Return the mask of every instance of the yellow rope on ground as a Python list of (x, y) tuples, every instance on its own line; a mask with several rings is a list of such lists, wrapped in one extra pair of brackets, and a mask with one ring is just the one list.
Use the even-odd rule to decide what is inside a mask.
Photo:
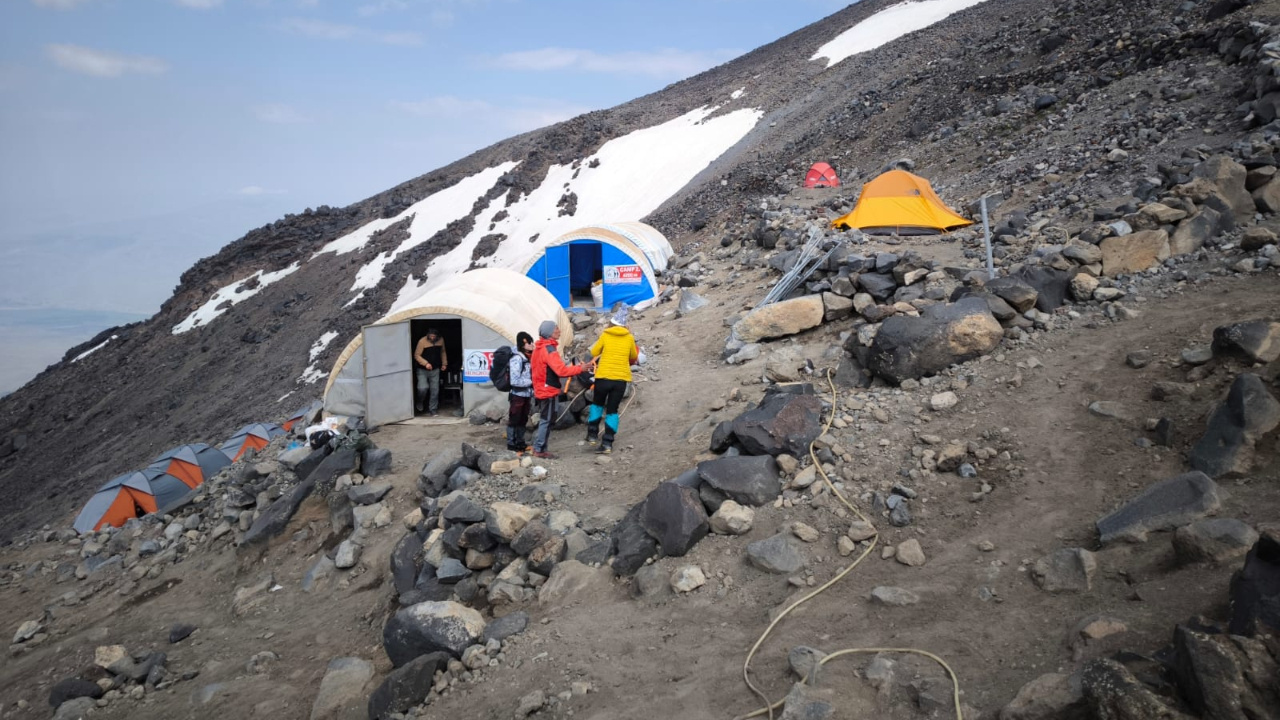
[[(743, 666), (743, 678), (748, 687), (763, 703), (763, 707), (749, 714), (738, 716), (734, 720), (745, 720), (767, 714), (770, 720), (774, 719), (774, 710), (785, 704), (785, 698), (771, 703), (763, 692), (752, 681), (750, 675), (750, 662), (760, 647), (781, 620), (799, 606), (828, 589), (843, 578), (863, 561), (872, 551), (879, 541), (879, 534), (871, 520), (844, 497), (828, 477), (816, 456), (816, 439), (809, 444), (809, 454), (816, 470), (832, 493), (859, 518), (871, 526), (874, 532), (867, 547), (856, 560), (829, 581), (785, 608), (768, 626), (749, 651)], [(939, 657), (927, 651), (913, 648), (852, 648), (839, 650), (826, 655), (819, 661), (819, 666), (844, 655), (889, 652), (915, 654), (927, 657), (939, 663), (946, 671), (952, 680), (954, 709), (957, 720), (963, 720), (958, 679), (951, 667)], [(831, 427), (838, 404), (838, 398), (831, 371), (828, 367), (826, 377), (832, 396), (831, 412), (825, 423), (821, 434), (825, 435)], [(808, 679), (803, 677), (799, 683), (804, 684)]]

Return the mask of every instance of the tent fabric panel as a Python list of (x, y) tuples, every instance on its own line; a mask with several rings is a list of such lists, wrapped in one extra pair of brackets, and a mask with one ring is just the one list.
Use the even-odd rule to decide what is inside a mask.
[(603, 302), (606, 309), (621, 301), (633, 307), (657, 295), (657, 285), (652, 270), (647, 271), (646, 264), (641, 262), (639, 258), (621, 248), (611, 245), (602, 245), (602, 264), (607, 268), (622, 266), (638, 266), (642, 274), (638, 282), (627, 282), (611, 281), (609, 277), (610, 273), (606, 273), (603, 291)]
[(226, 456), (215, 448), (205, 446), (200, 451), (196, 453), (197, 463), (200, 469), (203, 480), (208, 480), (212, 478), (231, 463)]
[(73, 528), (81, 534), (95, 531), (101, 524), (102, 519), (118, 496), (123, 492), (118, 488), (97, 491), (87, 502), (73, 523)]
[(569, 274), (571, 290), (582, 288), (590, 288), (592, 284), (597, 279), (597, 274), (602, 272), (603, 263), (599, 244), (581, 241), (576, 241), (569, 244)]
[(194, 464), (175, 459), (170, 461), (169, 465), (164, 470), (165, 473), (180, 480), (189, 488), (194, 488), (200, 485), (205, 479), (201, 468), (198, 464)]
[(122, 488), (103, 513), (93, 528), (94, 532), (106, 524), (115, 527), (120, 527), (128, 520), (139, 516), (136, 510), (139, 506), (145, 513), (154, 513), (157, 508), (154, 497), (147, 493), (126, 487)]
[(818, 187), (840, 187), (840, 182), (834, 170), (828, 163), (823, 162), (819, 162), (810, 167), (804, 182), (805, 187), (809, 188)]
[(925, 179), (902, 170), (893, 170), (882, 174), (864, 185), (857, 204), (851, 212), (835, 220), (833, 224), (839, 227), (855, 227), (860, 229), (927, 228), (943, 231), (973, 224), (949, 209)]
[(192, 489), (182, 479), (164, 473), (152, 481), (152, 495), (157, 508), (169, 505), (187, 495)]
[[(514, 344), (516, 333), (521, 330), (532, 332), (545, 320), (555, 320), (560, 328), (564, 345), (572, 342), (573, 328), (570, 319), (556, 299), (539, 283), (520, 273), (499, 268), (478, 268), (454, 276), (401, 309), (378, 320), (376, 324), (398, 322), (432, 314), (469, 319), (489, 328), (509, 342)], [(325, 390), (325, 408), (330, 414), (363, 415), (364, 396), (362, 360), (353, 363), (353, 357), (362, 351), (363, 338), (358, 334), (339, 357), (330, 373)]]

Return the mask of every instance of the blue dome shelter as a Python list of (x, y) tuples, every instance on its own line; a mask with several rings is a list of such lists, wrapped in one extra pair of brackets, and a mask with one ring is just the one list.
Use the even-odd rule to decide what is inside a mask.
[(609, 308), (619, 302), (644, 307), (656, 301), (660, 291), (657, 278), (666, 269), (673, 250), (666, 238), (655, 228), (640, 222), (619, 223), (584, 227), (560, 236), (531, 258), (522, 269), (523, 274), (546, 288), (564, 308), (581, 307)]

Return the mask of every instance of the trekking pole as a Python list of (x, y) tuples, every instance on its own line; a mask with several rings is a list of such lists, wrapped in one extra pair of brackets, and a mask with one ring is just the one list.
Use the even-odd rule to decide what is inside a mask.
[(987, 196), (981, 198), (980, 203), (984, 232), (984, 236), (986, 256), (986, 266), (989, 280), (995, 278), (993, 263), (993, 255), (987, 208)]

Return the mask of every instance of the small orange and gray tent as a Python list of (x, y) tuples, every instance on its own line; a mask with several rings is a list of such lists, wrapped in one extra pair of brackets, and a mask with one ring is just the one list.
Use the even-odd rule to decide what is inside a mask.
[(808, 188), (823, 187), (840, 187), (840, 181), (835, 171), (828, 163), (822, 162), (818, 162), (811, 166), (806, 176), (804, 183), (804, 187)]
[(243, 427), (237, 432), (219, 448), (232, 462), (237, 461), (249, 448), (262, 449), (275, 437), (285, 434), (285, 432), (280, 426), (273, 423), (254, 423)]
[(282, 425), (284, 430), (291, 432), (295, 425), (301, 424), (305, 426), (313, 423), (318, 417), (323, 408), (323, 400), (315, 400), (293, 413)]
[(74, 527), (78, 532), (85, 533), (97, 531), (104, 525), (119, 527), (129, 519), (148, 513), (153, 513), (184, 497), (191, 489), (184, 481), (157, 469), (149, 468), (139, 471), (131, 472), (113, 479), (104, 485), (92, 496), (74, 522)]
[(885, 172), (863, 185), (859, 200), (853, 211), (832, 222), (837, 227), (854, 227), (871, 234), (937, 234), (973, 224), (948, 208), (939, 197), (926, 179), (900, 169)]
[(148, 469), (155, 469), (178, 478), (190, 488), (194, 488), (214, 476), (231, 462), (224, 453), (203, 443), (197, 443), (178, 446), (157, 457), (148, 465)]

